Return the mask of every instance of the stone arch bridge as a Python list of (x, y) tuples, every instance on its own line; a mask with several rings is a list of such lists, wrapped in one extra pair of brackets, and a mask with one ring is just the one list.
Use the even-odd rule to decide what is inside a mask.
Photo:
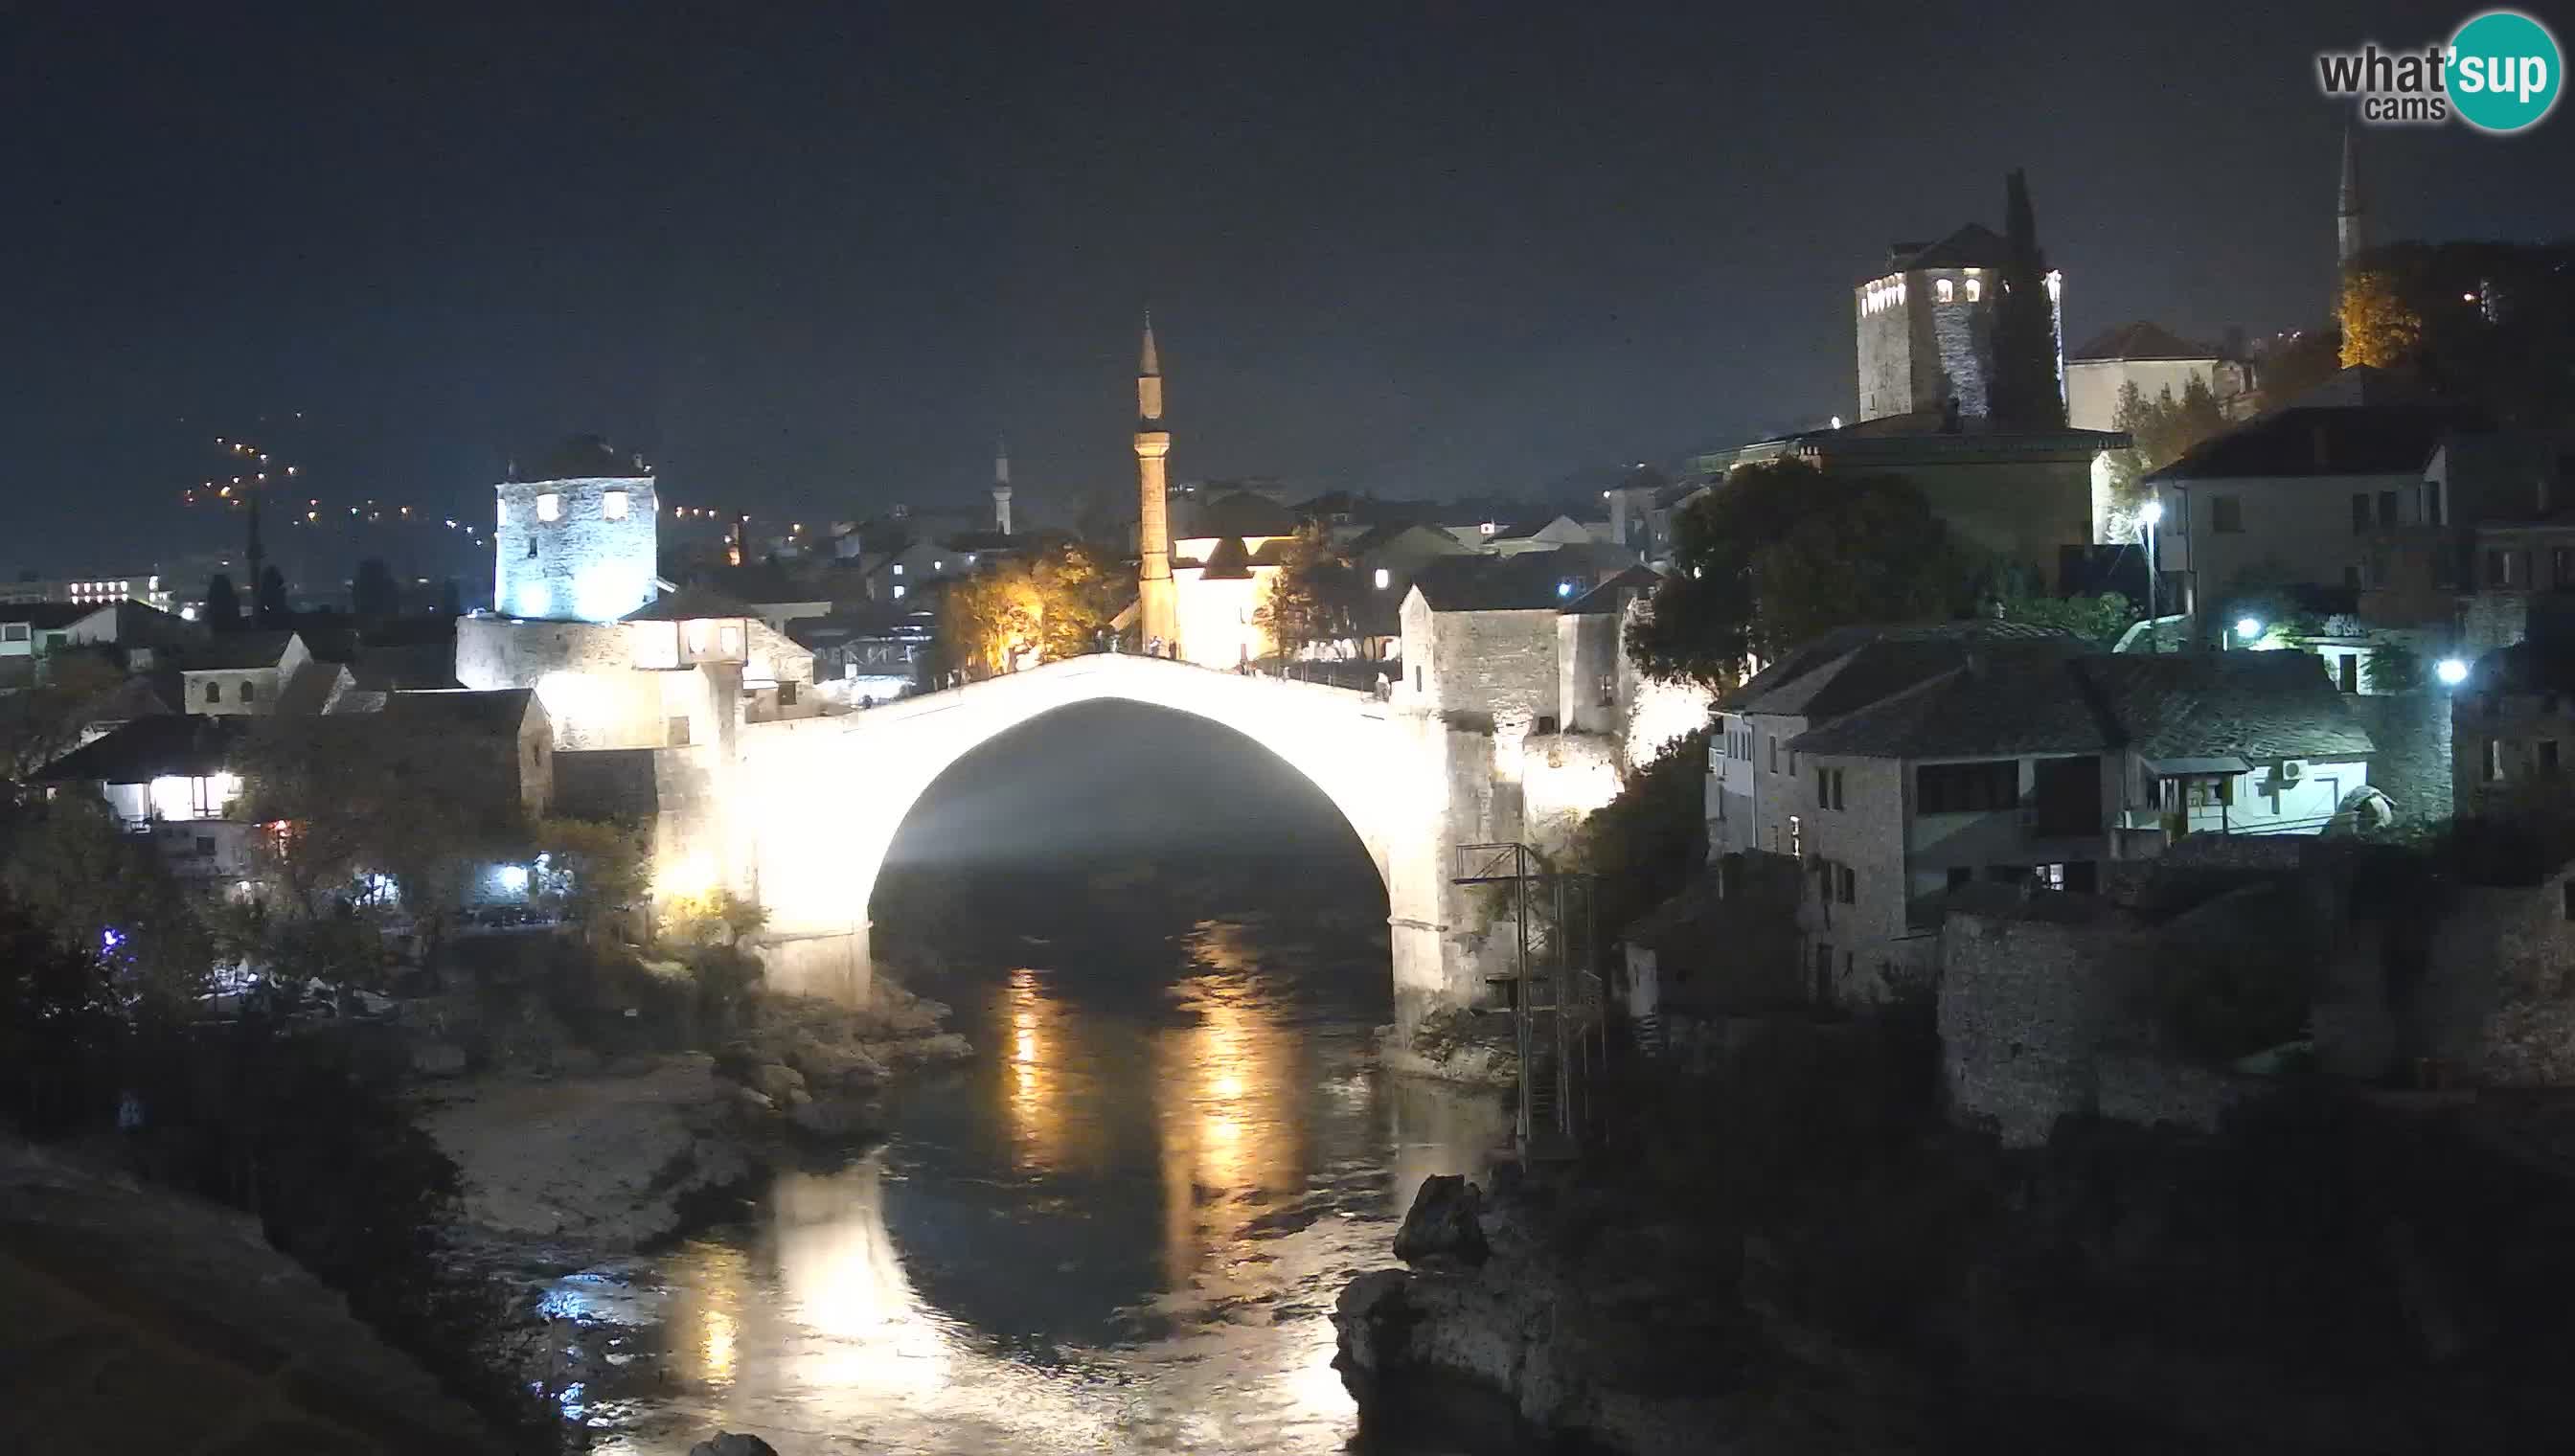
[(868, 904), (895, 834), (929, 785), (977, 744), (1064, 708), (1098, 701), (1124, 701), (1180, 712), (1241, 734), (1300, 771), (1346, 817), (1387, 889), (1396, 1018), (1408, 1029), (1428, 1011), (1477, 1003), (1510, 935), (1478, 922), (1475, 907), (1452, 881), (1457, 844), (1519, 839), (1556, 842), (1617, 787), (1614, 747), (1588, 734), (1502, 740), (1489, 727), (1460, 723), (1359, 692), (1227, 673), (1154, 658), (1112, 654), (1078, 658), (845, 716), (744, 725), (714, 797), (716, 811), (698, 832), (722, 836), (727, 878), (754, 895), (770, 914), (758, 943), (773, 985), (838, 997), (862, 993), (870, 975)]

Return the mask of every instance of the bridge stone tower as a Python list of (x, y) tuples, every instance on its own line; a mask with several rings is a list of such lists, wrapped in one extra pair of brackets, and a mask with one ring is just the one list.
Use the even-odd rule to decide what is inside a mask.
[(1171, 438), (1164, 424), (1163, 384), (1156, 341), (1149, 312), (1144, 323), (1138, 383), (1139, 421), (1134, 439), (1140, 474), (1139, 599), (1141, 637), (1148, 646), (1159, 640), (1167, 657), (1180, 658), (1176, 587), (1171, 570), (1167, 469)]

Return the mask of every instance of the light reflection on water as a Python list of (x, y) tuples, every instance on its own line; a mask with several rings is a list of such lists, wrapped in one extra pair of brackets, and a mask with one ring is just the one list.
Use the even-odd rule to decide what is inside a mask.
[(1490, 1096), (1379, 1076), (1364, 1057), (1366, 1027), (1382, 1013), (1353, 981), (1382, 974), (1382, 948), (1314, 947), (1255, 919), (1204, 922), (1183, 942), (1181, 973), (1140, 991), (1101, 967), (1015, 967), (974, 988), (951, 985), (964, 1031), (989, 1054), (958, 1075), (905, 1089), (886, 1106), (891, 1142), (838, 1172), (781, 1174), (749, 1224), (692, 1242), (653, 1263), (664, 1295), (638, 1318), (659, 1347), (658, 1376), (595, 1406), (609, 1452), (680, 1453), (716, 1428), (756, 1431), (789, 1456), (827, 1452), (1341, 1451), (1355, 1428), (1349, 1402), (1331, 1368), (1330, 1303), (1350, 1274), (1386, 1263), (1392, 1221), (1424, 1175), (1452, 1171), (1480, 1177), (1507, 1124)]

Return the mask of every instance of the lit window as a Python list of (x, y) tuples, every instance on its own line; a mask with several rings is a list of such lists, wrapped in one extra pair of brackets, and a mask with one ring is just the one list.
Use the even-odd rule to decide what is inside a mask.
[(629, 497), (627, 492), (622, 490), (609, 490), (604, 493), (602, 499), (602, 513), (604, 519), (614, 521), (627, 519), (629, 508)]
[(561, 519), (561, 496), (556, 493), (542, 493), (536, 497), (536, 517), (541, 522), (552, 522)]
[(1936, 281), (1936, 291), (1937, 301), (1941, 303), (1949, 303), (1954, 301), (1954, 286), (1951, 280), (1944, 278)]
[(905, 597), (907, 589), (902, 585), (898, 584), (893, 589), (892, 595), (895, 600), (901, 600)]
[(1390, 574), (1388, 569), (1380, 568), (1374, 570), (1373, 579), (1373, 585), (1376, 590), (1386, 590), (1390, 584)]
[(896, 563), (892, 569), (894, 575), (899, 576), (903, 575), (905, 570), (904, 565), (900, 563)]
[(944, 560), (934, 560), (934, 571), (944, 570)]
[(1981, 279), (1970, 278), (1965, 281), (1965, 294), (1967, 302), (1972, 303), (1980, 301), (1981, 295)]

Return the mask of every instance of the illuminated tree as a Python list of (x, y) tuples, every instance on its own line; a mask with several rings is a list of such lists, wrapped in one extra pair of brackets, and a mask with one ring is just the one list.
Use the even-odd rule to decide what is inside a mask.
[(1281, 658), (1294, 657), (1313, 644), (1347, 645), (1357, 637), (1356, 622), (1365, 597), (1357, 570), (1332, 547), (1322, 526), (1307, 522), (1288, 540), (1269, 597), (1255, 616)]
[(980, 677), (1096, 652), (1108, 634), (1125, 588), (1123, 578), (1100, 553), (1076, 541), (1047, 544), (1029, 556), (991, 562), (974, 576), (949, 583), (939, 609), (943, 659), (952, 667)]
[(621, 908), (642, 902), (649, 892), (649, 853), (644, 834), (638, 829), (617, 823), (569, 818), (548, 818), (537, 824), (533, 837), (536, 850), (548, 859), (547, 872), (539, 886), (541, 895), (594, 940)]
[(1898, 477), (1843, 477), (1787, 460), (1738, 470), (1674, 520), (1675, 572), (1663, 579), (1647, 615), (1629, 628), (1628, 645), (1647, 673), (1725, 688), (1741, 680), (1749, 658), (1773, 659), (1820, 633), (1845, 625), (1943, 618), (1963, 592), (1964, 574), (1943, 526), (1914, 485)]
[(2342, 365), (2388, 369), (2411, 360), (2423, 339), (2423, 318), (2404, 300), (2396, 274), (2384, 269), (2354, 267), (2345, 274), (2338, 312), (2342, 338), (2340, 358)]

